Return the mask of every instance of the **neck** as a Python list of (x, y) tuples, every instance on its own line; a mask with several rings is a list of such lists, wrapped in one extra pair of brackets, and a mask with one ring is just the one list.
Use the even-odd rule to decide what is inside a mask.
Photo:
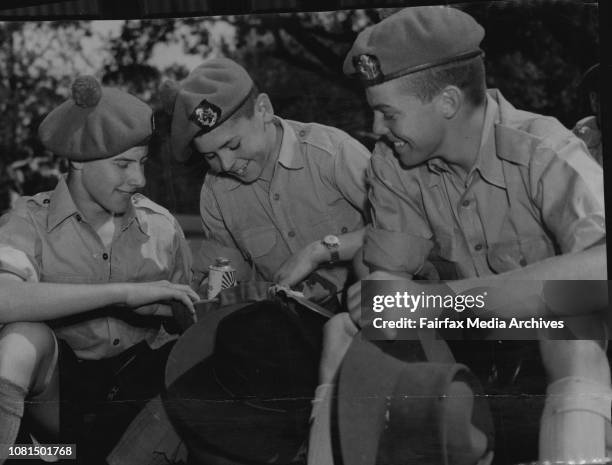
[(448, 164), (464, 181), (477, 160), (480, 148), (481, 140), (485, 117), (486, 104), (475, 108), (462, 108), (457, 118), (455, 118), (449, 129), (449, 142), (442, 153), (449, 154), (443, 157), (448, 163)]
[(70, 173), (67, 182), (68, 188), (77, 209), (89, 224), (96, 229), (100, 226), (110, 221), (114, 218), (113, 214), (105, 209), (94, 200), (85, 190), (80, 180), (80, 175), (78, 171), (74, 171)]

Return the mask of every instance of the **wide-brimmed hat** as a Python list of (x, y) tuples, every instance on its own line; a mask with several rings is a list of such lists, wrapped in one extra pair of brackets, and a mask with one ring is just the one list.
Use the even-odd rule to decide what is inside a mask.
[[(467, 367), (454, 363), (416, 362), (398, 358), (405, 354), (402, 343), (412, 347), (414, 341), (381, 342), (376, 345), (358, 334), (352, 342), (340, 368), (337, 396), (337, 420), (339, 440), (343, 463), (354, 465), (388, 465), (402, 463), (453, 465), (473, 465), (493, 447), (493, 423), (486, 399), (477, 380)], [(396, 356), (389, 354), (390, 348)]]
[(166, 374), (167, 394), (164, 403), (169, 416), (187, 445), (191, 458), (197, 463), (264, 463), (289, 464), (302, 452), (308, 435), (311, 401), (317, 384), (322, 324), (305, 323), (298, 313), (280, 302), (267, 300), (262, 302), (232, 305), (212, 310), (205, 315), (178, 340), (169, 358)]

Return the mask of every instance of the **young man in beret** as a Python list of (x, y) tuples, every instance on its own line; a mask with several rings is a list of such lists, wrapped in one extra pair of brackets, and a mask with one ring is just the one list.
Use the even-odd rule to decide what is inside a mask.
[[(191, 258), (181, 229), (169, 212), (137, 192), (145, 186), (143, 166), (147, 157), (147, 143), (152, 134), (152, 111), (144, 102), (122, 91), (103, 87), (92, 77), (80, 77), (73, 84), (72, 97), (51, 112), (40, 125), (39, 134), (45, 148), (70, 161), (70, 170), (53, 191), (22, 198), (12, 210), (0, 219), (0, 343), (0, 444), (3, 448), (0, 463), (6, 456), (6, 448), (14, 442), (24, 413), (30, 421), (28, 430), (41, 441), (58, 442), (60, 398), (63, 412), (77, 402), (101, 402), (105, 411), (113, 397), (108, 391), (117, 372), (125, 376), (141, 356), (147, 362), (139, 383), (161, 386), (161, 374), (172, 338), (160, 327), (161, 317), (170, 315), (167, 303), (178, 300), (191, 309), (197, 296), (189, 287)], [(75, 428), (62, 413), (62, 426)], [(89, 452), (82, 447), (77, 454), (82, 459)], [(114, 431), (121, 430), (121, 423), (113, 423)], [(97, 436), (91, 442), (104, 442), (104, 438)], [(75, 438), (61, 437), (63, 443)], [(156, 365), (161, 373), (152, 373)]]
[[(366, 88), (367, 99), (374, 112), (373, 131), (381, 137), (372, 158), (370, 178), (373, 225), (367, 231), (363, 259), (372, 272), (369, 279), (409, 279), (421, 272), (428, 257), (443, 264), (441, 276), (459, 280), (446, 283), (453, 291), (461, 292), (478, 286), (482, 276), (497, 282), (503, 295), (512, 296), (513, 290), (547, 296), (541, 280), (568, 279), (606, 279), (605, 225), (602, 170), (588, 154), (583, 143), (554, 119), (515, 109), (497, 90), (486, 91), (483, 58), (479, 46), (485, 30), (468, 15), (455, 8), (441, 7), (409, 7), (360, 33), (344, 62), (345, 74), (359, 76)], [(604, 429), (610, 418), (610, 371), (603, 349), (605, 330), (599, 319), (597, 340), (539, 341), (549, 383), (549, 397), (541, 420), (540, 460), (585, 460), (605, 458)], [(514, 307), (519, 314), (500, 313), (502, 317), (548, 316), (540, 308)], [(359, 284), (349, 290), (349, 309), (359, 316)], [(405, 286), (416, 294), (429, 288), (407, 280)], [(581, 313), (583, 308), (569, 309)]]
[(358, 142), (339, 129), (312, 123), (303, 123), (285, 120), (275, 115), (272, 103), (265, 93), (260, 93), (246, 70), (232, 59), (210, 59), (193, 70), (187, 78), (179, 84), (167, 83), (161, 94), (172, 108), (171, 144), (174, 157), (184, 161), (194, 152), (207, 160), (209, 167), (201, 193), (200, 207), (205, 236), (199, 257), (195, 260), (194, 271), (204, 274), (217, 257), (230, 258), (239, 280), (259, 279), (293, 287), (315, 270), (340, 292), (346, 283), (349, 262), (362, 243), (364, 222), (363, 213), (366, 201), (365, 172), (369, 162), (369, 152)]

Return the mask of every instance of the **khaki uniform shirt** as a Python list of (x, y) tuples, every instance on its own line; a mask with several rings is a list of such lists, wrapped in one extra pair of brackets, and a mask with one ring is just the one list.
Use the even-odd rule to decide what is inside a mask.
[[(172, 215), (165, 209), (139, 194), (132, 196), (132, 209), (119, 234), (108, 248), (104, 246), (98, 235), (79, 213), (73, 201), (65, 180), (61, 179), (54, 191), (41, 193), (34, 196), (21, 198), (13, 210), (0, 218), (0, 273), (12, 273), (29, 282), (88, 284), (116, 282), (142, 282), (162, 280), (189, 284), (191, 257), (182, 230)], [(159, 336), (160, 318), (139, 316), (126, 308), (105, 308), (53, 321), (57, 335), (68, 342), (80, 359), (98, 359), (114, 356), (144, 339), (152, 345)]]
[(446, 272), (443, 278), (454, 279), (495, 274), (525, 266), (553, 255), (579, 251), (605, 241), (605, 222), (602, 168), (588, 155), (585, 145), (555, 119), (515, 109), (498, 91), (489, 91), (484, 127), (477, 161), (464, 184), (440, 158), (411, 169), (402, 168), (387, 146), (380, 144), (374, 152), (370, 175), (372, 187), (370, 198), (373, 210), (373, 227), (367, 231), (364, 255), (365, 262), (382, 269), (416, 274), (422, 271), (427, 258), (442, 264)]
[[(248, 185), (228, 176), (207, 174), (201, 193), (200, 206), (205, 237), (194, 269), (205, 272), (216, 256), (230, 258), (239, 280), (262, 279), (271, 282), (274, 274), (287, 258), (309, 244), (329, 234), (339, 235), (362, 228), (364, 224), (363, 213), (367, 199), (365, 177), (370, 155), (367, 149), (341, 130), (313, 123), (308, 124), (278, 119), (278, 123), (282, 125), (283, 133), (279, 155), (270, 179), (259, 179)], [(339, 266), (329, 270), (324, 270), (320, 273), (341, 289), (346, 279), (348, 269)]]

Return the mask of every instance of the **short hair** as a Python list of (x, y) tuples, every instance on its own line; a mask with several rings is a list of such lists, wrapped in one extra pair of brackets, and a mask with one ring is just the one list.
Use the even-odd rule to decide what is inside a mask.
[(231, 117), (230, 116), (229, 120), (233, 120), (241, 118), (251, 118), (254, 114), (256, 100), (260, 92), (258, 86), (254, 83), (251, 88), (244, 101)]
[(468, 102), (475, 106), (479, 106), (484, 103), (486, 94), (485, 71), (482, 57), (475, 58), (447, 64), (426, 69), (400, 78), (402, 91), (415, 96), (425, 103), (431, 102), (446, 86), (451, 85), (456, 86), (463, 91)]

